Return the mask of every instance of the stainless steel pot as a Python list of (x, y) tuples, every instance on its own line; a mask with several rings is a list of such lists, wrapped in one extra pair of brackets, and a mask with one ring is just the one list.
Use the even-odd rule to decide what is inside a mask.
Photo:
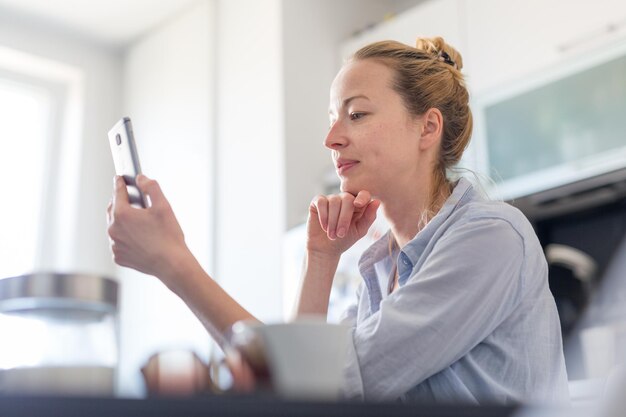
[(81, 274), (49, 273), (37, 273), (0, 279), (0, 332), (3, 341), (0, 345), (0, 392), (74, 395), (113, 395), (115, 377), (118, 361), (118, 283), (111, 278)]

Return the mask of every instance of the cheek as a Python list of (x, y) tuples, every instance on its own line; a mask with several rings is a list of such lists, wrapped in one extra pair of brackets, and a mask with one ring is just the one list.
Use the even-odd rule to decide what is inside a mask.
[(385, 149), (392, 145), (393, 141), (393, 135), (383, 124), (377, 124), (367, 128), (367, 130), (363, 133), (361, 142), (370, 154), (377, 157), (384, 153)]

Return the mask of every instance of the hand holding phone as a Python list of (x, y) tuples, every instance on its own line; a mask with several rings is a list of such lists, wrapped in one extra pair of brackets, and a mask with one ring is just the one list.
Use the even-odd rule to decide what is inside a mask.
[(146, 197), (137, 186), (136, 181), (137, 175), (141, 174), (141, 169), (131, 121), (129, 117), (122, 117), (111, 129), (108, 133), (108, 137), (115, 167), (116, 174), (122, 176), (126, 184), (129, 198), (130, 204), (137, 207), (146, 208), (149, 206), (148, 201)]

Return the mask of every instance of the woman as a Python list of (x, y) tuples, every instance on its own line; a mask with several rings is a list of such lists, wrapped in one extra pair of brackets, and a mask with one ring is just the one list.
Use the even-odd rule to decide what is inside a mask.
[[(380, 42), (362, 48), (344, 65), (331, 86), (330, 129), (324, 144), (330, 149), (341, 181), (341, 194), (316, 197), (311, 204), (307, 226), (306, 257), (297, 313), (326, 315), (332, 282), (341, 254), (366, 234), (380, 206), (391, 230), (364, 253), (358, 265), (364, 278), (358, 293), (358, 304), (346, 312), (345, 321), (352, 326), (352, 344), (345, 370), (345, 396), (353, 398), (439, 402), (494, 403), (567, 401), (567, 383), (558, 318), (547, 280), (547, 267), (540, 245), (529, 223), (519, 211), (503, 203), (484, 200), (466, 179), (452, 181), (446, 174), (460, 159), (471, 135), (472, 123), (468, 93), (461, 74), (462, 57), (440, 38), (418, 40), (415, 48), (394, 42)], [(124, 183), (118, 177), (113, 202), (108, 206), (109, 230), (115, 262), (158, 277), (186, 302), (217, 340), (235, 321), (253, 318), (205, 273), (185, 245), (183, 234), (157, 183), (142, 176), (138, 178), (139, 187), (151, 197), (152, 207), (144, 211), (129, 207)]]

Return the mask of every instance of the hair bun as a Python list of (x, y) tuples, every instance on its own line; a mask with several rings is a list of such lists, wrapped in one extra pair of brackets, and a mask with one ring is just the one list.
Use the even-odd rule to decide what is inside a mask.
[(436, 56), (439, 60), (448, 64), (460, 71), (463, 67), (462, 55), (454, 48), (446, 43), (442, 37), (434, 37), (432, 38), (417, 38), (415, 46), (417, 49)]

